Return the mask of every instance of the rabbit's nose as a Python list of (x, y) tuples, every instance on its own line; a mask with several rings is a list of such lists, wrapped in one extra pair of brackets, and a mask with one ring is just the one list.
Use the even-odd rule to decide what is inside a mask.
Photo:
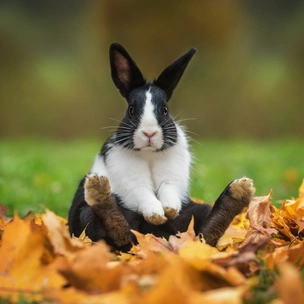
[(158, 131), (150, 132), (149, 133), (144, 131), (143, 130), (143, 134), (149, 139), (151, 139), (157, 132)]

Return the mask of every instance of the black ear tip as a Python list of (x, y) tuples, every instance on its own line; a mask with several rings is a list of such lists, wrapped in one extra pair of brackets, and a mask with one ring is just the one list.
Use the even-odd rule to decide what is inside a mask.
[(115, 50), (120, 51), (124, 51), (124, 49), (122, 45), (116, 42), (112, 42), (114, 43), (111, 43), (110, 48), (110, 52), (117, 51)]
[(189, 55), (191, 55), (191, 58), (197, 51), (197, 49), (195, 48), (191, 48), (188, 52)]

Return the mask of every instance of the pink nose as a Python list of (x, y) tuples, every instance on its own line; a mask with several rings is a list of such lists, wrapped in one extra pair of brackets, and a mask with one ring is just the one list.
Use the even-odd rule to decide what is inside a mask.
[(147, 139), (151, 139), (157, 132), (157, 131), (149, 133), (144, 131), (143, 130), (143, 134), (147, 137), (149, 138)]

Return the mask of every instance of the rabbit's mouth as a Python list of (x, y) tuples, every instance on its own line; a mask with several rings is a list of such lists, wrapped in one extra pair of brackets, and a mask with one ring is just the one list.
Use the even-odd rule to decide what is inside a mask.
[(159, 149), (158, 144), (156, 144), (153, 140), (149, 139), (148, 139), (145, 144), (140, 147), (140, 150), (155, 151)]
[(135, 133), (133, 139), (134, 143), (134, 147), (135, 149), (144, 150), (151, 150), (153, 151), (157, 150), (161, 148), (163, 144), (163, 140), (161, 131), (158, 129), (138, 129)]

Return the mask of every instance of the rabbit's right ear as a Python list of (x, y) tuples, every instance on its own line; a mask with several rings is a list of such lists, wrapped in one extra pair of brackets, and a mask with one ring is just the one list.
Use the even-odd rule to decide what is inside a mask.
[(113, 81), (123, 97), (127, 99), (132, 90), (138, 87), (145, 85), (146, 82), (141, 72), (134, 61), (127, 52), (120, 44), (116, 43), (112, 43), (110, 47), (109, 53), (110, 57), (111, 73)]

